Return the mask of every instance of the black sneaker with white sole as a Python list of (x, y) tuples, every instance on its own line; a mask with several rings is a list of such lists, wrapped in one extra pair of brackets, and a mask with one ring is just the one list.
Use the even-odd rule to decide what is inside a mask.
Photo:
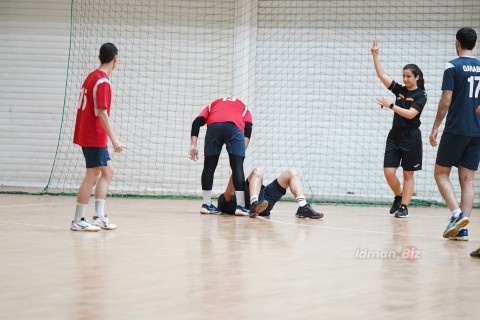
[(408, 210), (407, 206), (403, 205), (401, 205), (401, 206), (395, 214), (395, 218), (407, 218), (409, 216), (408, 211)]
[(310, 204), (305, 204), (307, 205), (298, 208), (295, 216), (298, 218), (303, 218), (318, 219), (323, 217), (325, 215), (322, 213), (317, 212), (311, 208)]
[(398, 196), (395, 196), (394, 200), (389, 212), (391, 213), (389, 214), (393, 214), (395, 213), (400, 209), (402, 200), (402, 195)]

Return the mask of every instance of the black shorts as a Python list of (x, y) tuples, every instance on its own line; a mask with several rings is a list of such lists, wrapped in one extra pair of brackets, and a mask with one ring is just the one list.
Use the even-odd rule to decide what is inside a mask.
[(480, 137), (471, 137), (458, 135), (444, 132), (441, 138), (436, 159), (436, 164), (445, 167), (450, 167), (454, 166), (457, 167), (461, 166), (470, 170), (477, 171), (479, 166), (480, 158)]
[(404, 171), (417, 171), (422, 169), (423, 149), (422, 144), (421, 131), (417, 128), (411, 128), (413, 129), (401, 130), (396, 130), (392, 129), (389, 133), (387, 138), (384, 159), (384, 168), (397, 168), (401, 165)]
[(107, 161), (111, 160), (109, 154), (108, 149), (107, 147), (103, 148), (95, 147), (82, 147), (82, 150), (85, 158), (86, 164), (86, 168), (93, 168), (102, 166), (106, 166), (108, 165)]
[(243, 132), (234, 124), (230, 122), (221, 122), (217, 123), (214, 123), (208, 126), (205, 138), (204, 151), (204, 156), (219, 156), (223, 146), (225, 143), (228, 154), (243, 157), (245, 157), (245, 137)]

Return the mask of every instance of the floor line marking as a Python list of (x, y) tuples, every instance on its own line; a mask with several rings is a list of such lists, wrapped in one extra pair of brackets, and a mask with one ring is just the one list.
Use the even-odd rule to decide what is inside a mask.
[(0, 206), (0, 208), (6, 208), (21, 207), (34, 206), (49, 205), (53, 205), (57, 203), (35, 203), (37, 204), (32, 204), (16, 205)]
[[(298, 226), (303, 227), (307, 227), (327, 229), (333, 230), (346, 231), (352, 231), (377, 234), (391, 235), (406, 236), (419, 237), (437, 239), (446, 239), (442, 237), (425, 235), (405, 233), (399, 233), (380, 231), (376, 231), (360, 229), (345, 228), (333, 227), (314, 225), (299, 224), (268, 219), (259, 216), (260, 220), (268, 221), (281, 224)], [(476, 241), (480, 241), (480, 239), (475, 239), (469, 238), (469, 242)]]

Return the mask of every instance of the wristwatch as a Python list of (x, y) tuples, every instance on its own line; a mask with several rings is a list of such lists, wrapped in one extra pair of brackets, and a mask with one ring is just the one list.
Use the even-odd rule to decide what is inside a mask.
[(394, 106), (394, 103), (391, 103), (389, 107), (391, 110)]

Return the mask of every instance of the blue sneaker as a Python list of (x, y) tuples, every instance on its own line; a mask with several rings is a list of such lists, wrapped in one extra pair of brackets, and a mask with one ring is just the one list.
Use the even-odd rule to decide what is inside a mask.
[(447, 239), (451, 240), (468, 241), (468, 229), (464, 228), (463, 228), (458, 231), (458, 233), (454, 236)]
[(203, 204), (200, 211), (201, 214), (211, 214), (220, 213), (220, 210), (212, 204), (208, 205), (207, 204)]
[(250, 212), (250, 210), (245, 207), (243, 207), (238, 205), (236, 206), (235, 215), (238, 216), (248, 216)]
[(447, 226), (443, 234), (444, 239), (445, 238), (450, 238), (454, 236), (458, 233), (460, 229), (464, 227), (469, 223), (469, 219), (465, 216), (463, 212), (462, 211), (456, 219), (454, 216), (451, 217), (450, 222)]

